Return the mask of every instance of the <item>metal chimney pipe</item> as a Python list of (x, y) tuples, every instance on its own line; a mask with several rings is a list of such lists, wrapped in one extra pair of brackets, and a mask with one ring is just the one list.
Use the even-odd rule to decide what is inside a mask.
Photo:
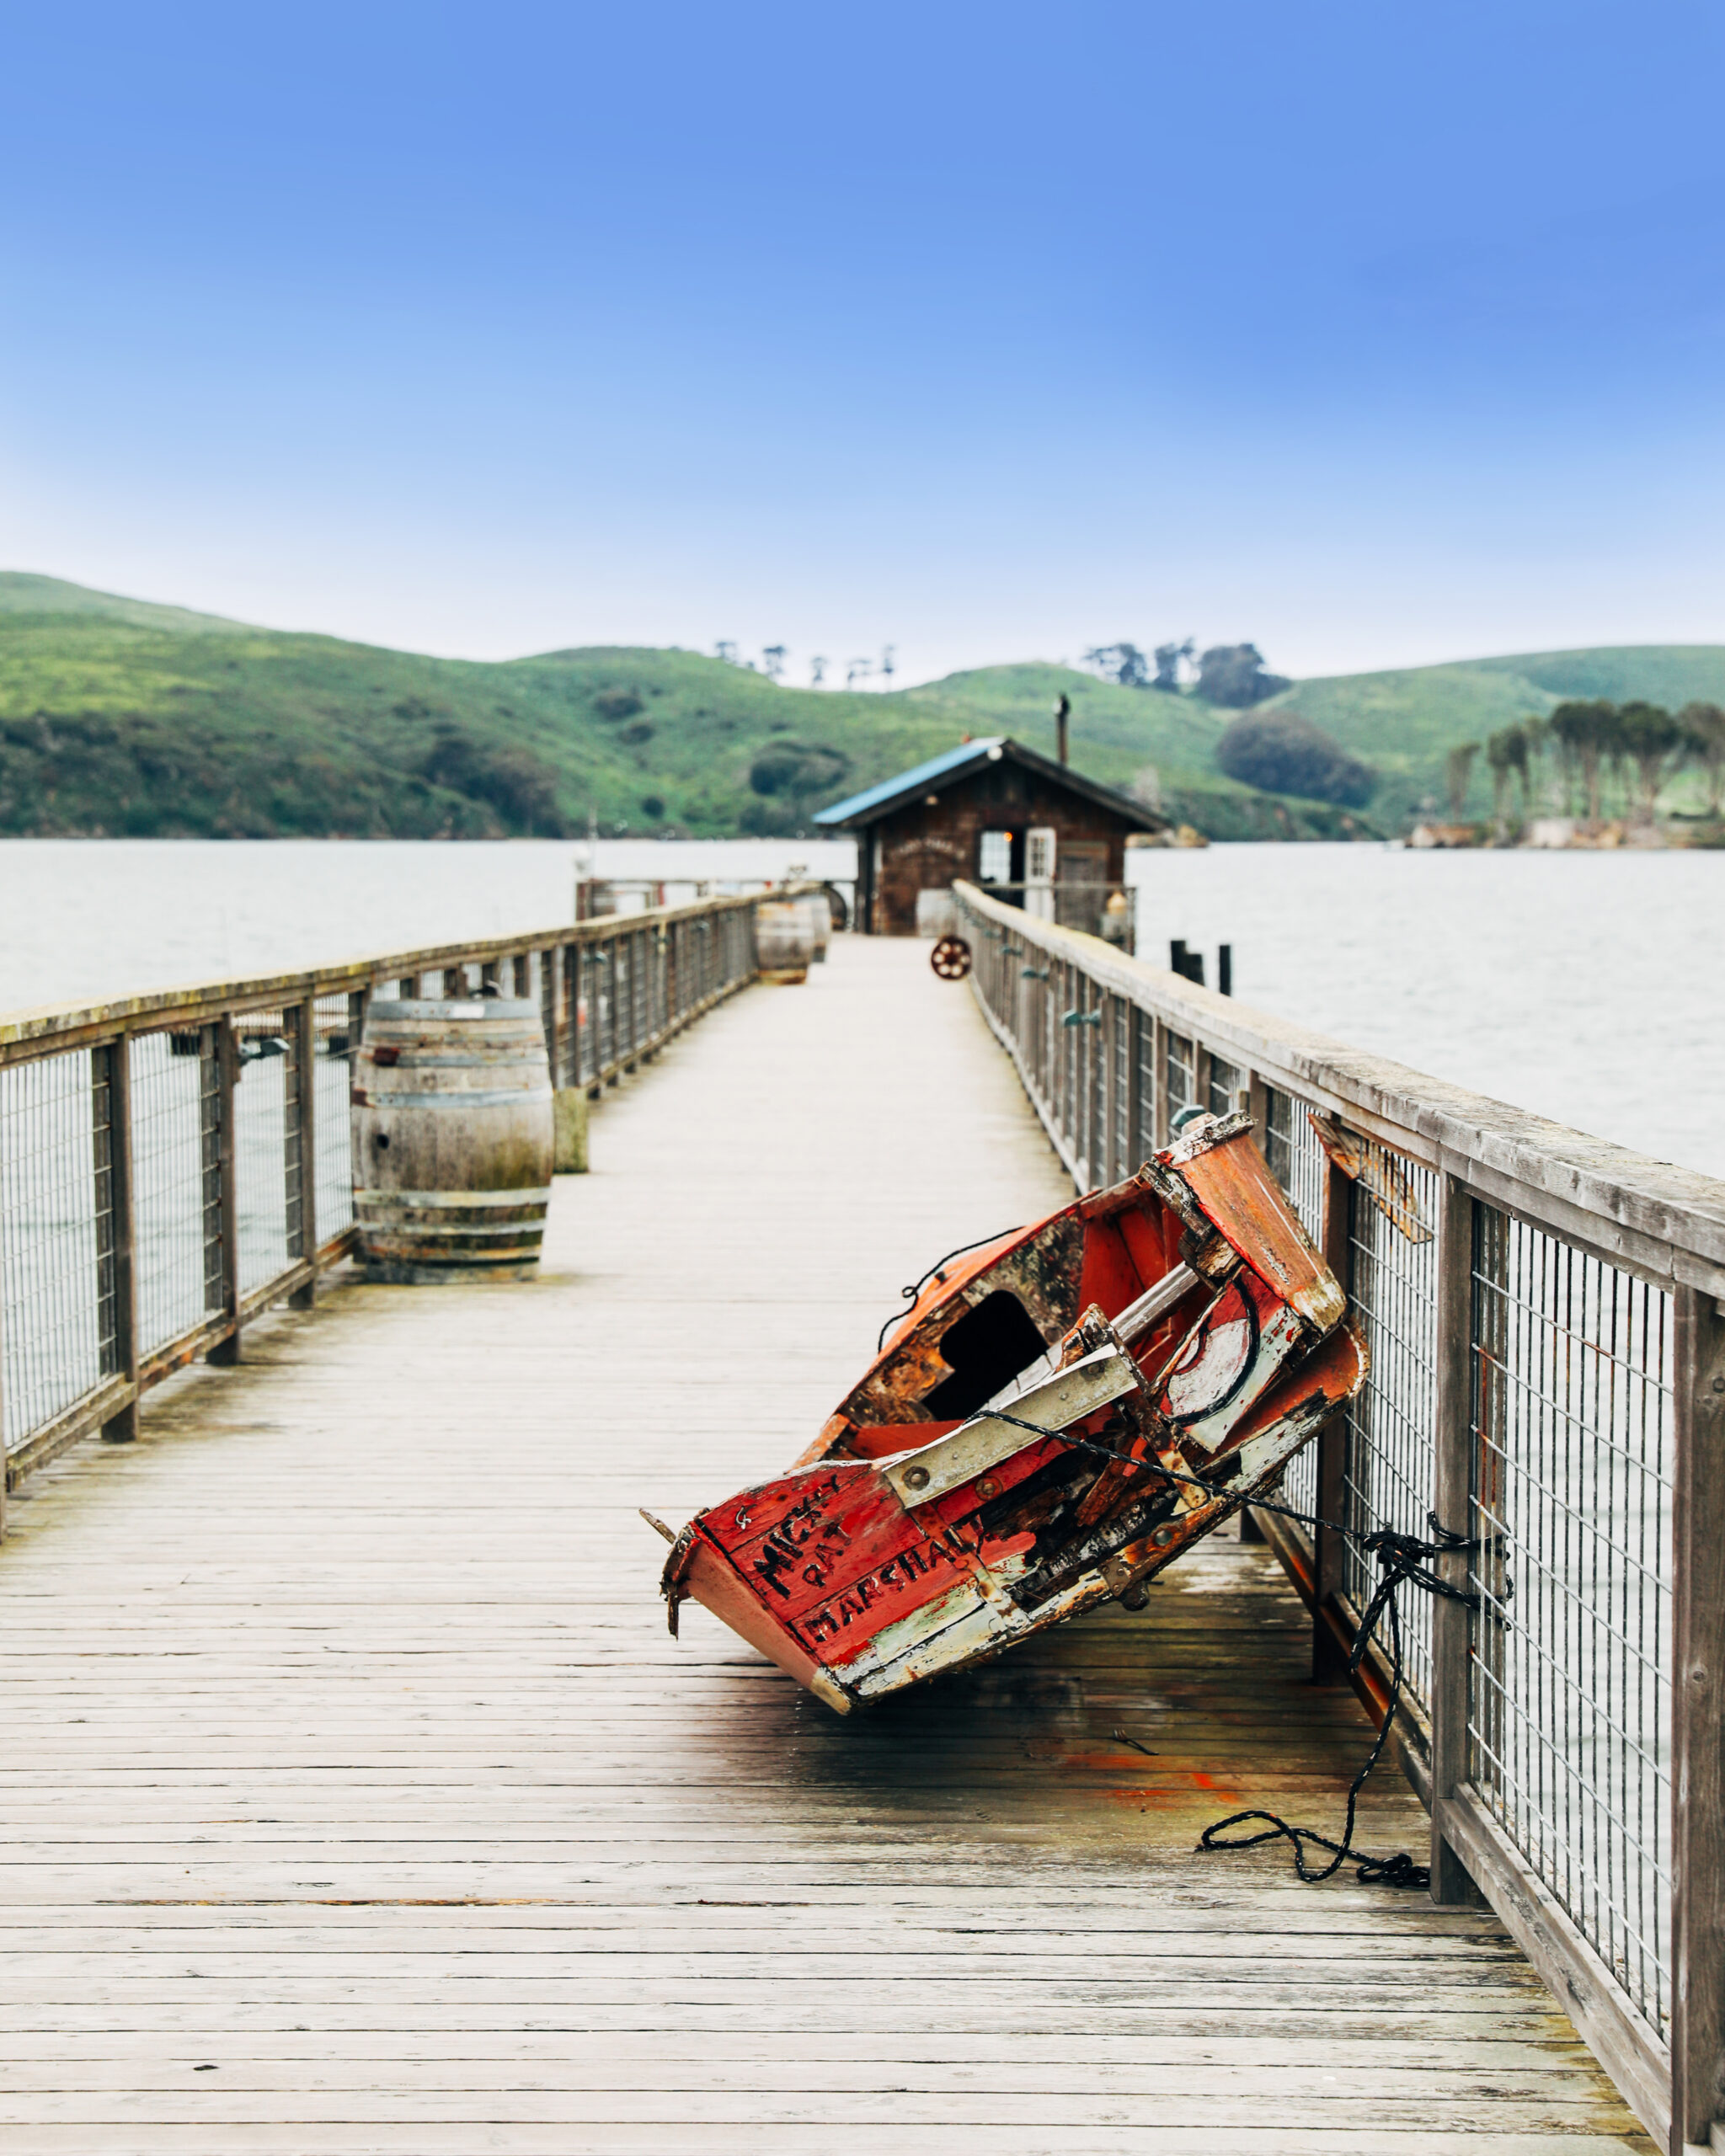
[(1063, 767), (1069, 764), (1069, 722), (1071, 709), (1070, 697), (1063, 692), (1060, 697), (1056, 711), (1057, 760)]

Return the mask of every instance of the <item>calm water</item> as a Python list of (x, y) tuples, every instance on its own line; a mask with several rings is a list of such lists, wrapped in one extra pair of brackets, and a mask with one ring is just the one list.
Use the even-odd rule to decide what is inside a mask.
[[(1725, 1176), (1724, 1068), (1725, 854), (1442, 854), (1352, 846), (1226, 846), (1194, 853), (1144, 850), (1129, 857), (1140, 894), (1140, 949), (1154, 958), (1177, 936), (1206, 953), (1212, 983), (1215, 944), (1232, 942), (1236, 995), (1356, 1044), (1680, 1163)], [(104, 995), (550, 925), (570, 920), (575, 846), (566, 841), (491, 844), (0, 842), (0, 1008)], [(848, 841), (599, 842), (597, 873), (662, 878), (771, 877), (800, 865), (818, 874), (849, 876), (854, 863)]]
[(1165, 959), (1170, 937), (1204, 950), (1212, 985), (1216, 943), (1233, 942), (1235, 995), (1347, 1042), (1672, 1161), (1725, 1177), (1725, 853), (1423, 853), (1365, 846), (1220, 846), (1192, 853), (1145, 850), (1129, 856), (1139, 894), (1140, 951)]
[(36, 1003), (109, 996), (189, 981), (308, 967), (344, 958), (545, 928), (572, 921), (576, 857), (596, 854), (593, 873), (620, 878), (759, 880), (803, 867), (812, 874), (851, 876), (855, 857), (849, 841), (601, 841), (596, 849), (565, 841), (475, 843), (189, 842), (0, 841), (0, 917), (8, 926), (0, 958), (0, 1011)]

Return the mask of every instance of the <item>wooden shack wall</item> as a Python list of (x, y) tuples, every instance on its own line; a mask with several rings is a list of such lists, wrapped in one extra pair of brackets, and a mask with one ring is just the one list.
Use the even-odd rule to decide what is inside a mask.
[(1125, 837), (1140, 825), (1027, 768), (1004, 758), (948, 785), (936, 795), (902, 804), (858, 834), (868, 931), (876, 934), (914, 935), (918, 893), (948, 888), (956, 878), (979, 878), (981, 834), (1006, 829), (1020, 836), (1031, 826), (1050, 828), (1056, 833), (1056, 857), (1068, 843), (1100, 842), (1108, 848), (1104, 878), (1114, 883), (1123, 879)]

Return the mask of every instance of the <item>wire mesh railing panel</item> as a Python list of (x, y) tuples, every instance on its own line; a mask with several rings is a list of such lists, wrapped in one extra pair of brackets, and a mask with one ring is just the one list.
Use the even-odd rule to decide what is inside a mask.
[(216, 1098), (206, 1097), (216, 1084), (212, 1027), (137, 1036), (131, 1043), (135, 1257), (140, 1353), (148, 1354), (196, 1327), (219, 1301), (219, 1274), (214, 1305), (206, 1299), (206, 1227), (219, 1238), (219, 1190), (214, 1190), (205, 1158), (206, 1124)]
[(601, 944), (585, 953), (593, 1075), (596, 1075), (611, 1059), (614, 1037), (615, 990), (615, 969), (610, 948)]
[(1303, 1102), (1286, 1091), (1267, 1086), (1264, 1148), (1267, 1162), (1288, 1196), (1298, 1217), (1315, 1242), (1321, 1243), (1323, 1232), (1323, 1195), (1327, 1158), (1317, 1139)]
[(286, 1268), (290, 1257), (286, 1166), (287, 1153), (288, 1056), (281, 1011), (248, 1013), (238, 1022), (238, 1054), (234, 1109), (239, 1291), (247, 1294)]
[[(1429, 1224), (1436, 1219), (1437, 1178), (1432, 1171), (1362, 1139), (1367, 1166), (1351, 1187), (1348, 1238), (1353, 1317), (1368, 1349), (1369, 1373), (1348, 1414), (1343, 1517), (1348, 1525), (1365, 1534), (1388, 1528), (1425, 1536), (1434, 1492), (1437, 1336), (1436, 1245)], [(1430, 1601), (1420, 1596), (1402, 1598), (1401, 1625), (1407, 1690), (1423, 1705), (1430, 1698)], [(1344, 1556), (1343, 1588), (1359, 1609), (1369, 1602), (1379, 1577), (1373, 1561), (1351, 1541)], [(1399, 1219), (1385, 1209), (1374, 1188), (1394, 1197)]]
[(96, 1385), (104, 1374), (99, 1291), (98, 1123), (107, 1113), (107, 1088), (93, 1086), (91, 1053), (80, 1049), (0, 1070), (0, 1396), (3, 1401), (5, 1449), (10, 1453)]
[(633, 1017), (634, 1004), (635, 938), (624, 936), (611, 945), (614, 1023), (611, 1052), (613, 1061), (626, 1061), (633, 1048)]
[(562, 1087), (566, 1082), (562, 1065), (563, 1034), (562, 1015), (557, 998), (558, 954), (554, 950), (542, 950), (534, 955), (534, 992), (540, 1011), (542, 1027), (553, 1087)]
[(1103, 991), (1081, 974), (1076, 983), (1077, 1005), (1083, 1022), (1076, 1028), (1074, 1122), (1075, 1148), (1083, 1163), (1089, 1186), (1098, 1187), (1105, 1177), (1104, 1092), (1107, 1075), (1103, 1035)]
[(1236, 1065), (1212, 1054), (1209, 1060), (1206, 1106), (1210, 1114), (1226, 1116), (1234, 1112), (1236, 1098), (1243, 1086), (1242, 1074)]
[(1483, 1800), (1649, 2022), (1660, 2028), (1669, 2015), (1670, 1785), (1673, 1374), (1672, 1307), (1668, 1294), (1493, 1207), (1474, 1205), (1472, 1325), (1473, 1533), (1494, 1542), (1473, 1564), (1482, 1607), (1476, 1621), (1470, 1742), (1471, 1774)]
[[(1308, 1118), (1304, 1103), (1284, 1090), (1265, 1086), (1264, 1150), (1268, 1165), (1282, 1186), (1308, 1234), (1321, 1247), (1323, 1233), (1323, 1197), (1327, 1159)], [(1317, 1505), (1317, 1446), (1313, 1442), (1304, 1447), (1290, 1463), (1284, 1479), (1284, 1490), (1290, 1502), (1311, 1513)]]
[(555, 996), (560, 1016), (564, 1084), (579, 1086), (586, 1081), (588, 1031), (585, 1006), (587, 976), (584, 950), (575, 946), (564, 946), (559, 953)]
[[(1091, 1074), (1092, 1031), (1087, 1022), (1092, 1003), (1092, 986), (1087, 977), (1076, 966), (1068, 972), (1066, 1009), (1076, 1011), (1082, 1023), (1068, 1026), (1069, 1054), (1066, 1063), (1065, 1129), (1069, 1145), (1087, 1169), (1089, 1161), (1089, 1112), (1092, 1103)], [(1087, 1173), (1087, 1182), (1095, 1180)]]
[(346, 1230), (353, 1223), (350, 1091), (353, 1057), (358, 1045), (360, 996), (335, 995), (318, 998), (314, 1009), (314, 1072), (315, 1214), (319, 1246)]
[[(1065, 1131), (1069, 1148), (1087, 1170), (1087, 1124), (1090, 1034), (1086, 1025), (1068, 1023), (1065, 1027), (1067, 1053), (1065, 1060)], [(1069, 972), (1066, 986), (1065, 1011), (1076, 1012), (1081, 1019), (1088, 1015), (1089, 985), (1083, 974), (1075, 968)]]
[(1085, 1154), (1092, 1184), (1099, 1187), (1108, 1182), (1110, 1154), (1110, 1110), (1112, 1074), (1106, 993), (1097, 987), (1091, 996), (1090, 1014), (1095, 1022), (1087, 1027)]
[(1137, 1161), (1146, 1161), (1156, 1149), (1155, 1120), (1156, 1093), (1156, 1022), (1151, 1014), (1140, 1011), (1135, 1013), (1135, 1091), (1137, 1112), (1133, 1155)]
[(584, 1086), (590, 1082), (595, 1070), (593, 1011), (593, 966), (590, 952), (583, 947), (571, 947), (564, 953), (567, 969), (565, 990), (567, 1017), (570, 1038), (569, 1063), (574, 1085)]
[(1167, 1028), (1165, 1032), (1165, 1066), (1168, 1115), (1171, 1120), (1183, 1109), (1196, 1103), (1196, 1049), (1193, 1040)]

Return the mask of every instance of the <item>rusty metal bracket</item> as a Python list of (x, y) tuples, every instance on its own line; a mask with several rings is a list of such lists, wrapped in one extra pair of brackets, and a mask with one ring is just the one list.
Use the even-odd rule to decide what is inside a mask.
[(1434, 1231), (1423, 1219), (1412, 1183), (1397, 1161), (1382, 1146), (1348, 1129), (1328, 1112), (1307, 1108), (1307, 1117), (1322, 1149), (1337, 1167), (1367, 1191), (1389, 1220), (1409, 1242), (1417, 1245), (1432, 1241)]

